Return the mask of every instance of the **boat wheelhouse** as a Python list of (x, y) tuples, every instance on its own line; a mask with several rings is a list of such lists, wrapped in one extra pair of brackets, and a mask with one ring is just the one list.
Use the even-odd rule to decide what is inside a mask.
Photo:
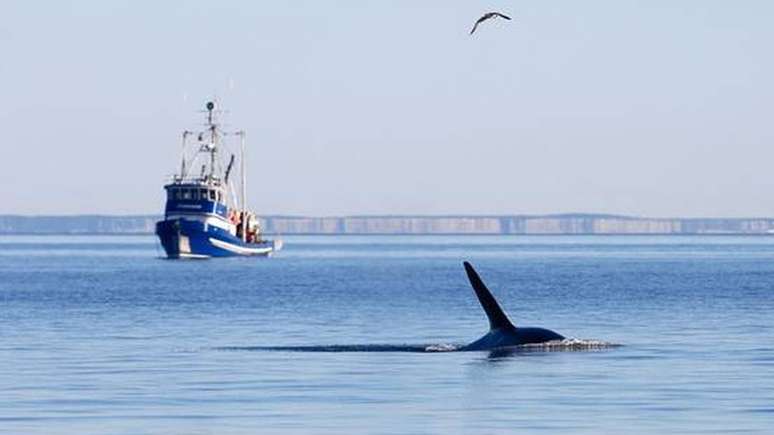
[[(263, 239), (257, 216), (246, 208), (245, 137), (244, 131), (226, 132), (221, 130), (216, 118), (217, 113), (214, 102), (208, 102), (206, 129), (199, 132), (184, 131), (180, 173), (173, 176), (168, 184), (164, 186), (167, 195), (164, 219), (156, 223), (156, 232), (168, 258), (198, 258), (240, 256), (267, 256), (281, 248), (281, 241)], [(240, 137), (240, 191), (238, 196), (232, 176), (237, 155), (231, 154), (227, 165), (219, 158), (226, 149), (225, 140), (229, 136)], [(193, 148), (188, 144), (190, 136), (196, 138)]]

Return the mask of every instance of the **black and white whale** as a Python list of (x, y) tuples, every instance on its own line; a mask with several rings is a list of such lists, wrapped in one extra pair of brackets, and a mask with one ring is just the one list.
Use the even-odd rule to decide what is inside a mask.
[(464, 265), (468, 277), (477, 297), (489, 320), (490, 328), (489, 332), (479, 339), (456, 350), (459, 351), (473, 351), (490, 350), (530, 344), (537, 344), (563, 340), (563, 336), (551, 330), (533, 327), (516, 327), (509, 319), (471, 264), (465, 260)]
[[(448, 352), (473, 351), (490, 351), (490, 357), (500, 357), (518, 353), (521, 349), (534, 350), (590, 350), (617, 347), (616, 344), (593, 340), (566, 339), (561, 335), (548, 329), (532, 327), (517, 327), (509, 319), (471, 264), (467, 262), (463, 263), (468, 277), (478, 299), (488, 318), (490, 328), (489, 332), (477, 340), (466, 345), (432, 344), (348, 344), (285, 346), (257, 346), (239, 347), (231, 346), (214, 348), (220, 350), (277, 351), (308, 352)], [(524, 345), (540, 345), (536, 347)]]

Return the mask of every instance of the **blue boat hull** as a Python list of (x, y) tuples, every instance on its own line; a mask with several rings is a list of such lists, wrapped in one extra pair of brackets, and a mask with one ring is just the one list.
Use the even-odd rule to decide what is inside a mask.
[(245, 256), (269, 256), (278, 248), (274, 241), (266, 240), (256, 243), (246, 243), (225, 230), (199, 221), (182, 218), (159, 221), (156, 225), (156, 232), (168, 258), (199, 258)]

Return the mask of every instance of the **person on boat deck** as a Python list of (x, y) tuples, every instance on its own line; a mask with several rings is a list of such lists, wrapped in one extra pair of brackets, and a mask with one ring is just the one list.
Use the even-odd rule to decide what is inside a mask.
[(257, 243), (258, 241), (258, 228), (256, 227), (252, 227), (248, 229), (247, 237), (247, 241), (250, 243)]

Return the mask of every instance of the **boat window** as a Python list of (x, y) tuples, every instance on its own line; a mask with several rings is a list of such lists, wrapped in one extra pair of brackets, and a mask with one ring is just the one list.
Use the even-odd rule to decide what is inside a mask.
[(211, 201), (215, 201), (217, 196), (215, 190), (210, 190), (209, 193), (209, 197)]
[(190, 200), (191, 198), (191, 189), (181, 189), (182, 191), (182, 199), (185, 200)]
[(222, 195), (222, 194), (219, 190), (217, 193), (217, 202), (221, 203), (223, 202)]
[(200, 189), (199, 194), (200, 192), (200, 199), (203, 200), (207, 200), (208, 198), (208, 190), (206, 189)]

